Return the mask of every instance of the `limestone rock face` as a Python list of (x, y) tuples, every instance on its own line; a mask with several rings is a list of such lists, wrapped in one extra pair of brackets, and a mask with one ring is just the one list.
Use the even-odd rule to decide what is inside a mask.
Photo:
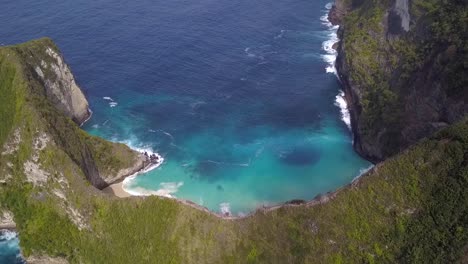
[[(51, 47), (47, 47), (46, 54), (50, 56), (50, 64), (46, 64), (40, 63), (45, 67), (49, 67), (52, 74), (51, 78), (45, 78), (43, 79), (47, 92), (48, 97), (56, 103), (56, 107), (64, 112), (68, 116), (73, 119), (76, 123), (81, 124), (90, 117), (90, 112), (88, 103), (83, 93), (76, 83), (73, 75), (70, 70), (69, 66), (65, 63), (63, 57)], [(39, 68), (38, 75), (40, 76), (41, 69)]]
[(39, 256), (31, 256), (26, 259), (26, 261), (27, 263), (32, 264), (67, 264), (69, 263), (66, 259), (59, 257)]
[(14, 218), (12, 213), (9, 211), (2, 211), (4, 212), (0, 212), (0, 229), (13, 229), (16, 227), (16, 223), (14, 222)]
[(45, 93), (47, 97), (53, 104), (53, 105), (76, 123), (80, 125), (88, 119), (91, 115), (88, 102), (79, 86), (78, 86), (70, 69), (59, 50), (51, 40), (47, 38), (43, 38), (32, 42), (26, 46), (22, 47), (21, 52), (25, 60), (29, 65), (31, 71), (36, 73), (37, 80), (42, 82), (45, 89)]
[(132, 175), (144, 169), (149, 163), (148, 159), (144, 155), (140, 153), (135, 159), (135, 161), (132, 166), (127, 168), (123, 168), (114, 173), (110, 174), (107, 174), (101, 173), (101, 176), (106, 183), (110, 185), (130, 175)]

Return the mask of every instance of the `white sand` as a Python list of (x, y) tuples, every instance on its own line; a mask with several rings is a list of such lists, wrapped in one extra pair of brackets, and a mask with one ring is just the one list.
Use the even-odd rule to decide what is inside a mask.
[(119, 182), (111, 185), (103, 190), (104, 192), (109, 193), (121, 198), (130, 197), (131, 195), (124, 190), (123, 187), (123, 182)]

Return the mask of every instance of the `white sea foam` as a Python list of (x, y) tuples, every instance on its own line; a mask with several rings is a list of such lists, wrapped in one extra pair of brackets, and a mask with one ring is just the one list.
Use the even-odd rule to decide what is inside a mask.
[(246, 167), (250, 166), (251, 160), (250, 158), (249, 161), (246, 163), (235, 163), (227, 162), (217, 161), (209, 160), (205, 160), (205, 162), (213, 163), (219, 165), (236, 166)]
[[(149, 155), (156, 155), (158, 162), (154, 163), (140, 171), (130, 176), (126, 177), (123, 181), (122, 187), (124, 191), (134, 196), (144, 196), (155, 195), (169, 197), (173, 197), (169, 194), (177, 192), (177, 190), (174, 191), (170, 184), (164, 186), (160, 189), (155, 191), (146, 189), (141, 187), (132, 187), (132, 183), (135, 178), (140, 174), (146, 173), (153, 170), (157, 168), (163, 164), (164, 159), (161, 155), (157, 153), (150, 147), (145, 145), (139, 144), (135, 144), (134, 140), (129, 140), (119, 141), (120, 143), (124, 143), (132, 149), (142, 153), (146, 152)], [(180, 184), (177, 188), (181, 186)]]
[(251, 50), (251, 48), (250, 47), (246, 47), (248, 48), (244, 48), (246, 49), (244, 50), (248, 57), (252, 57), (252, 58), (257, 56), (249, 50)]
[(119, 141), (120, 143), (124, 143), (132, 149), (137, 151), (141, 153), (145, 153), (145, 152), (149, 155), (156, 155), (157, 157), (158, 162), (153, 164), (152, 165), (137, 173), (131, 176), (127, 177), (124, 181), (125, 183), (125, 180), (130, 181), (135, 178), (138, 174), (143, 173), (145, 173), (155, 169), (161, 165), (164, 161), (164, 158), (158, 153), (154, 152), (154, 150), (149, 146), (139, 144), (135, 144), (133, 140), (125, 140), (123, 141)]
[(123, 187), (125, 191), (132, 195), (137, 196), (150, 196), (154, 195), (159, 196), (170, 198), (175, 198), (174, 194), (178, 191), (178, 189), (185, 183), (181, 182), (163, 182), (159, 184), (159, 189), (157, 190), (151, 190), (140, 187), (128, 187), (128, 184), (124, 181)]
[[(339, 41), (337, 33), (339, 26), (335, 25), (332, 25), (328, 18), (328, 14), (334, 3), (328, 3), (325, 7), (325, 13), (320, 19), (323, 25), (327, 26), (327, 40), (322, 43), (322, 48), (326, 54), (322, 55), (322, 59), (326, 62), (327, 65), (325, 69), (327, 73), (334, 73), (338, 78), (337, 71), (335, 65), (338, 53), (332, 46)], [(335, 99), (335, 105), (339, 107), (340, 109), (342, 119), (349, 129), (351, 129), (351, 120), (344, 92), (341, 90)]]
[(89, 108), (88, 107), (89, 114), (88, 118), (83, 121), (79, 126), (81, 127), (82, 126), (88, 121), (90, 120), (93, 115), (93, 111)]
[[(139, 144), (135, 143), (135, 140), (131, 139), (127, 139), (129, 140), (117, 141), (120, 143), (126, 144), (128, 146), (132, 149), (142, 153), (147, 152), (149, 155), (154, 154), (160, 158), (163, 159), (159, 154), (154, 151), (151, 147), (147, 145)], [(113, 141), (115, 141), (114, 139)]]
[(103, 99), (109, 102), (109, 106), (112, 107), (116, 107), (118, 104), (113, 98), (106, 96), (104, 97), (103, 98)]
[(158, 132), (160, 132), (165, 135), (168, 136), (173, 142), (174, 138), (173, 135), (168, 132), (161, 129), (158, 129)]
[(362, 168), (359, 170), (359, 174), (351, 181), (353, 182), (357, 180), (363, 175), (367, 173), (369, 171), (374, 167), (374, 165), (370, 165), (370, 166), (366, 168)]
[(341, 112), (341, 115), (342, 119), (349, 129), (351, 129), (351, 122), (350, 113), (348, 109), (347, 103), (345, 97), (345, 95), (343, 91), (339, 91), (341, 92), (336, 96), (335, 105), (339, 107)]
[(286, 31), (287, 30), (281, 30), (279, 34), (278, 35), (274, 37), (274, 39), (278, 39), (283, 37)]
[(231, 215), (231, 213), (230, 204), (226, 202), (220, 204), (220, 210), (223, 215)]
[(262, 146), (258, 149), (256, 150), (255, 154), (255, 158), (258, 158), (263, 152), (265, 148), (264, 144), (263, 146)]
[(332, 25), (328, 18), (329, 7), (327, 4), (325, 13), (320, 19), (323, 25), (327, 26), (327, 40), (322, 43), (322, 48), (326, 54), (322, 55), (323, 60), (327, 63), (326, 70), (327, 73), (332, 73), (338, 75), (335, 67), (335, 63), (337, 56), (337, 50), (333, 49), (333, 45), (339, 41), (337, 31), (339, 27)]
[(2, 230), (0, 233), (0, 240), (7, 241), (9, 241), (17, 238), (17, 233), (13, 231), (7, 230)]

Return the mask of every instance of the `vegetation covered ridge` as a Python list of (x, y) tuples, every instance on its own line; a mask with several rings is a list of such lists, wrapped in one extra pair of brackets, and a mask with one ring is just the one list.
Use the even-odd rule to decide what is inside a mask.
[(47, 256), (65, 259), (71, 263), (317, 263), (440, 263), (461, 261), (468, 239), (468, 119), (452, 125), (396, 156), (376, 166), (374, 170), (336, 194), (332, 200), (312, 206), (303, 205), (282, 207), (271, 211), (259, 211), (250, 217), (233, 221), (227, 221), (173, 200), (159, 197), (136, 197), (121, 199), (104, 194), (92, 184), (83, 165), (93, 162), (98, 171), (105, 169), (104, 163), (110, 166), (125, 166), (123, 161), (108, 162), (98, 161), (94, 140), (120, 148), (124, 147), (90, 136), (52, 103), (45, 94), (44, 87), (26, 60), (25, 54), (32, 45), (40, 50), (49, 48), (49, 40), (41, 40), (0, 49), (0, 90), (1, 94), (0, 117), (7, 122), (0, 123), (0, 212), (11, 212), (17, 225), (23, 254), (27, 257)]
[(341, 40), (338, 49), (337, 69), (344, 88), (351, 113), (355, 140), (355, 149), (363, 156), (375, 162), (381, 161), (390, 156), (394, 155), (438, 130), (462, 119), (468, 112), (468, 78), (466, 74), (468, 57), (468, 6), (466, 1), (436, 0), (388, 0), (384, 1), (366, 0), (337, 0), (329, 16), (332, 22), (340, 24), (339, 36)]

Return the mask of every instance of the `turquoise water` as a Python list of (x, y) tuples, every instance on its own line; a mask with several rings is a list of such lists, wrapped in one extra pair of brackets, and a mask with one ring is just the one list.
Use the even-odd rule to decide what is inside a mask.
[[(162, 77), (144, 92), (124, 89), (115, 93), (111, 92), (93, 102), (93, 107), (99, 109), (95, 116), (85, 127), (89, 132), (117, 141), (125, 142), (133, 147), (157, 152), (165, 158), (164, 163), (156, 169), (125, 181), (124, 188), (133, 195), (160, 195), (191, 200), (216, 212), (244, 215), (262, 206), (270, 206), (294, 199), (311, 199), (318, 194), (328, 192), (348, 183), (370, 165), (353, 151), (350, 131), (346, 124), (350, 122), (343, 104), (333, 66), (336, 55), (331, 46), (336, 40), (336, 29), (323, 19), (329, 7), (322, 4), (317, 12), (296, 13), (295, 23), (302, 23), (296, 29), (273, 29), (251, 38), (248, 45), (241, 39), (231, 40), (232, 32), (225, 31), (222, 24), (214, 41), (197, 36), (189, 39), (185, 37), (173, 41), (194, 50), (190, 52), (184, 50), (178, 61), (181, 65), (166, 68), (156, 73)], [(211, 52), (203, 49), (203, 54), (198, 53), (197, 41), (209, 43), (212, 47)], [(222, 50), (227, 41), (235, 41), (236, 52)], [(282, 19), (266, 17), (267, 24), (274, 25), (273, 21)], [(201, 27), (218, 27), (213, 21)], [(214, 72), (198, 71), (197, 67), (208, 68)], [(162, 54), (160, 60), (167, 61), (166, 55)], [(306, 8), (311, 4), (300, 1)], [(215, 49), (221, 54), (211, 54)]]
[(125, 188), (132, 193), (141, 195), (156, 194), (192, 200), (217, 212), (230, 212), (235, 215), (251, 212), (258, 206), (271, 205), (294, 199), (309, 199), (347, 184), (370, 164), (353, 151), (348, 117), (333, 66), (336, 55), (331, 46), (336, 40), (336, 29), (326, 22), (326, 14), (331, 5), (325, 0), (256, 0), (204, 0), (194, 1), (176, 0), (94, 1), (90, 0), (70, 1), (51, 0), (47, 3), (19, 0), (2, 3), (4, 11), (0, 15), (0, 44), (12, 44), (47, 35), (57, 43), (89, 100), (94, 115), (83, 127), (89, 132), (111, 140), (126, 142), (133, 146), (158, 152), (166, 159), (160, 167), (126, 182)]
[(14, 232), (6, 230), (0, 230), (0, 263), (5, 264), (17, 264), (24, 263), (20, 255), (19, 245), (19, 241), (17, 236)]

